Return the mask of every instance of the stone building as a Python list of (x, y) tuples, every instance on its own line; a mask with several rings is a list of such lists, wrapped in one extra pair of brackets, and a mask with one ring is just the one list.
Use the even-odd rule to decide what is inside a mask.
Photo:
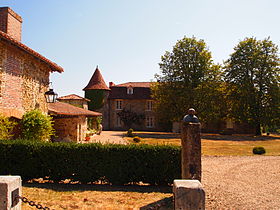
[(111, 90), (108, 97), (108, 101), (109, 115), (108, 119), (109, 129), (116, 130), (122, 130), (127, 129), (118, 114), (119, 113), (125, 110), (130, 112), (135, 113), (143, 119), (137, 124), (133, 122), (130, 127), (136, 130), (156, 131), (161, 129), (157, 123), (155, 113), (153, 109), (153, 105), (154, 101), (151, 96), (151, 91), (150, 87), (152, 82), (130, 82), (116, 85), (111, 82), (109, 86)]
[[(97, 108), (89, 106), (89, 109), (93, 111), (98, 111), (102, 113), (102, 121), (103, 129), (108, 130), (126, 130), (128, 129), (124, 124), (118, 114), (119, 113), (125, 110), (136, 114), (142, 117), (139, 124), (132, 122), (130, 127), (136, 130), (143, 130), (152, 131), (161, 130), (157, 123), (154, 110), (153, 109), (153, 103), (154, 101), (151, 97), (151, 82), (130, 82), (122, 84), (116, 85), (110, 81), (109, 88), (105, 83), (99, 69), (97, 67), (88, 84), (84, 89), (85, 93), (85, 98), (89, 99), (94, 102), (95, 100), (99, 100)], [(88, 92), (90, 89), (91, 93)]]
[[(51, 72), (63, 72), (63, 68), (21, 43), (21, 38), (22, 18), (8, 7), (1, 7), (0, 10), (0, 113), (8, 117), (21, 119), (24, 113), (31, 110), (38, 109), (45, 113), (51, 114), (54, 119), (57, 138), (64, 139), (66, 138), (75, 142), (83, 140), (86, 134), (87, 128), (87, 117), (96, 117), (102, 114), (87, 110), (87, 100), (73, 94), (71, 97), (61, 98), (61, 100), (70, 104), (59, 102), (48, 104), (45, 99), (45, 93), (49, 88), (49, 77)], [(80, 105), (82, 108), (75, 107)]]
[(71, 104), (71, 105), (85, 109), (89, 110), (88, 109), (88, 103), (90, 100), (79, 96), (75, 94), (72, 94), (68, 95), (57, 98), (58, 101), (65, 103)]
[(63, 69), (59, 66), (28, 47), (21, 42), (21, 36), (22, 18), (8, 7), (1, 7), (0, 10), (0, 113), (10, 117), (14, 117), (20, 119), (25, 112), (30, 110), (37, 109), (47, 113), (47, 105), (44, 94), (48, 89), (49, 85), (49, 77), (51, 72), (63, 72)]
[(87, 122), (87, 118), (95, 118), (102, 115), (101, 113), (90, 111), (86, 109), (74, 106), (70, 104), (66, 103), (58, 102), (54, 102), (56, 103), (50, 103), (49, 106), (49, 114), (53, 117), (54, 123), (54, 128), (56, 132), (54, 138), (53, 136), (53, 141), (63, 141), (80, 142), (85, 140), (87, 130), (88, 130)]

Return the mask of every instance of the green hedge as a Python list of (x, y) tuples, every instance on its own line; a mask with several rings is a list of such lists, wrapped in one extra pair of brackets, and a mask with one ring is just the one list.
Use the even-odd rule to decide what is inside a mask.
[(74, 181), (79, 181), (83, 183), (94, 182), (99, 180), (103, 180), (113, 184), (119, 184), (136, 183), (140, 182), (154, 184), (171, 184), (173, 180), (180, 177), (180, 148), (175, 146), (129, 145), (112, 145), (90, 144), (55, 143), (33, 142), (21, 140), (7, 141), (2, 140), (0, 143), (0, 174), (9, 175), (19, 175), (26, 181), (35, 178), (43, 178), (47, 177), (51, 180), (58, 181), (66, 179), (70, 179)]

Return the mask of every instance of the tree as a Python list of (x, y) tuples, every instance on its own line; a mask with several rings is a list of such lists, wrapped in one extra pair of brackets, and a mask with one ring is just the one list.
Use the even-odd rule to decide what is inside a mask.
[(172, 52), (166, 52), (161, 58), (161, 62), (159, 65), (161, 70), (161, 74), (155, 76), (158, 82), (152, 86), (152, 90), (153, 98), (156, 99), (155, 107), (159, 120), (163, 122), (169, 122), (181, 120), (191, 106), (198, 111), (200, 119), (204, 121), (210, 121), (220, 119), (223, 115), (224, 109), (218, 106), (223, 106), (227, 103), (223, 102), (224, 98), (222, 93), (221, 70), (220, 66), (213, 63), (211, 55), (204, 41), (202, 40), (198, 40), (194, 37), (190, 38), (185, 37), (181, 40), (179, 40), (173, 48)]
[(31, 110), (33, 111), (26, 112), (23, 117), (22, 121), (23, 137), (25, 139), (39, 141), (45, 141), (49, 140), (50, 136), (54, 134), (54, 131), (52, 123), (52, 119), (50, 116), (43, 113), (39, 110)]
[(256, 135), (261, 135), (261, 125), (262, 127), (279, 125), (280, 107), (280, 73), (279, 64), (278, 47), (269, 40), (269, 38), (262, 40), (256, 40), (256, 38), (245, 38), (244, 41), (240, 41), (238, 45), (234, 49), (234, 51), (225, 63), (225, 80), (227, 83), (227, 94), (230, 106), (230, 113), (233, 118), (239, 121), (248, 123), (256, 127)]
[(127, 109), (123, 109), (123, 110), (117, 113), (117, 114), (120, 118), (121, 120), (124, 124), (127, 129), (130, 128), (131, 128), (132, 124), (140, 124), (142, 119), (144, 119), (144, 115), (142, 114), (138, 114), (132, 111)]

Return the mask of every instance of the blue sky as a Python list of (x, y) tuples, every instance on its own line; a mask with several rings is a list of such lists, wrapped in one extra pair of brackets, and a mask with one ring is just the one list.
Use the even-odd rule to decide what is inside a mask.
[(83, 96), (82, 89), (86, 86), (96, 67), (98, 65), (107, 84), (111, 81), (117, 84), (132, 81), (152, 81), (155, 74), (160, 72), (158, 64), (162, 55), (167, 51), (171, 51), (177, 40), (181, 39), (185, 36), (190, 37), (194, 36), (200, 39), (204, 39), (212, 53), (214, 63), (221, 63), (228, 58), (233, 51), (233, 47), (246, 37), (255, 37), (260, 40), (269, 36), (275, 44), (280, 45), (280, 29), (279, 25), (280, 15), (280, 0), (198, 0), (194, 1), (186, 0), (81, 0), (0, 0), (0, 6), (9, 6), (23, 18), (23, 33), (22, 42), (64, 68), (65, 72), (61, 74), (55, 72), (51, 77), (55, 91), (61, 96), (74, 93)]

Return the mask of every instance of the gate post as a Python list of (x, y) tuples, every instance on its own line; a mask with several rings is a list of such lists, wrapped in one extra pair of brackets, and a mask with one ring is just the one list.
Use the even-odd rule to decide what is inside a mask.
[(181, 136), (181, 142), (182, 146), (181, 159), (182, 163), (181, 164), (181, 178), (184, 179), (193, 179), (201, 181), (201, 142), (200, 127), (200, 123), (184, 122), (182, 123)]
[(21, 177), (19, 176), (0, 176), (0, 209), (3, 210), (21, 210), (21, 202), (19, 198), (17, 197), (21, 195)]

